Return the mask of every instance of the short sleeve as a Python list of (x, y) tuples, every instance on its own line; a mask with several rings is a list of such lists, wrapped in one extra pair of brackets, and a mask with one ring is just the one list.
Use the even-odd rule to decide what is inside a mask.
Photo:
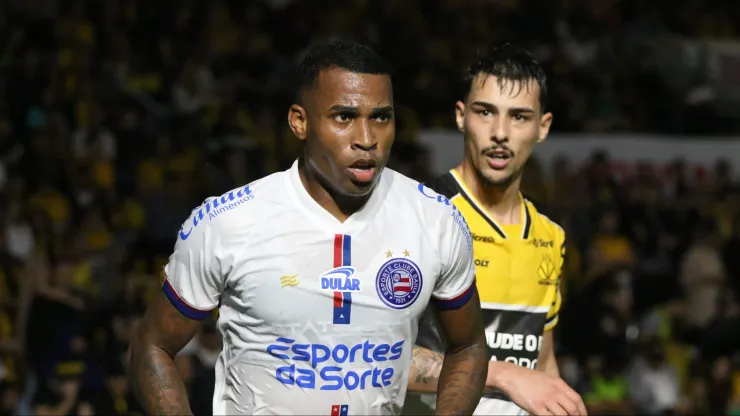
[(209, 220), (203, 209), (199, 207), (194, 210), (189, 218), (185, 222), (178, 233), (174, 251), (163, 271), (162, 280), (162, 288), (166, 296), (170, 301), (184, 316), (196, 320), (202, 320), (210, 316), (213, 310), (217, 307), (225, 284), (224, 279), (220, 271), (220, 265), (217, 256), (222, 244), (220, 232)]
[(559, 313), (561, 308), (562, 300), (561, 290), (562, 272), (564, 264), (566, 252), (566, 245), (564, 237), (563, 237), (558, 257), (557, 256), (558, 261), (556, 269), (558, 274), (557, 277), (557, 284), (553, 296), (551, 306), (546, 316), (546, 320), (544, 330), (547, 331), (553, 329), (557, 324), (559, 320)]
[(441, 264), (441, 272), (436, 282), (433, 294), (434, 303), (440, 310), (456, 309), (464, 305), (473, 295), (475, 291), (475, 270), (472, 249), (472, 236), (465, 220), (459, 210), (451, 206), (450, 214), (443, 218), (440, 229), (440, 239), (441, 243), (439, 248)]

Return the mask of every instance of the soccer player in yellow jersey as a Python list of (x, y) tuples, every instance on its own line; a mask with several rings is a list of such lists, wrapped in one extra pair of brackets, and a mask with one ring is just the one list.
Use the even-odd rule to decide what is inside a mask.
[[(536, 144), (546, 140), (553, 117), (545, 108), (547, 96), (546, 76), (538, 62), (525, 50), (506, 44), (494, 49), (470, 68), (466, 78), (467, 92), (455, 109), (457, 127), (464, 137), (465, 155), (463, 161), (448, 173), (426, 185), (425, 191), (433, 198), (439, 194), (448, 199), (462, 212), (473, 234), (477, 284), (485, 320), (487, 341), (491, 358), (488, 369), (487, 392), (476, 410), (476, 414), (516, 415), (530, 413), (540, 415), (578, 415), (587, 413), (582, 400), (560, 377), (553, 349), (553, 329), (557, 324), (561, 302), (560, 273), (563, 262), (565, 235), (561, 227), (541, 213), (520, 192), (522, 170)], [(443, 358), (438, 352), (442, 343), (431, 316), (423, 324), (414, 350), (409, 385), (409, 390), (434, 392)]]

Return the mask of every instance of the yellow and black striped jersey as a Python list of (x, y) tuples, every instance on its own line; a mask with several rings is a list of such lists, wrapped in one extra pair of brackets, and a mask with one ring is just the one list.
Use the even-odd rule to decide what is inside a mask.
[[(530, 201), (521, 196), (521, 210), (522, 220), (517, 225), (502, 225), (486, 212), (455, 171), (451, 171), (426, 185), (449, 199), (463, 214), (472, 232), (477, 284), (486, 327), (486, 334), (491, 360), (504, 360), (529, 368), (535, 368), (544, 332), (556, 326), (561, 303), (560, 287), (560, 275), (565, 252), (565, 233), (560, 226), (538, 211)], [(427, 314), (420, 330), (419, 345), (435, 348), (440, 341), (434, 327), (434, 318)], [(483, 397), (509, 400), (501, 392), (494, 392)]]

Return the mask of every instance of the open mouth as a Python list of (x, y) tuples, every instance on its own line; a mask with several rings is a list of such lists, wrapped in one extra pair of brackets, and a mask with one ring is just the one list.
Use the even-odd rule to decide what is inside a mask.
[(370, 183), (375, 176), (377, 169), (377, 165), (375, 160), (369, 159), (361, 159), (356, 161), (348, 167), (348, 171), (353, 181), (364, 184)]
[(500, 170), (506, 168), (513, 157), (512, 153), (505, 149), (496, 149), (485, 154), (487, 160), (490, 167), (496, 170)]

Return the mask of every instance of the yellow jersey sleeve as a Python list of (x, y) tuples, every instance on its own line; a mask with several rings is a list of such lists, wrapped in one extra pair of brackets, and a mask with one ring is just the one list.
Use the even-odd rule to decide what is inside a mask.
[(564, 264), (566, 252), (566, 244), (564, 231), (558, 227), (557, 243), (556, 247), (560, 246), (556, 257), (557, 283), (554, 293), (551, 306), (546, 316), (546, 320), (544, 330), (547, 331), (553, 329), (557, 324), (559, 320), (559, 314), (562, 302), (561, 288), (562, 278), (562, 272)]

